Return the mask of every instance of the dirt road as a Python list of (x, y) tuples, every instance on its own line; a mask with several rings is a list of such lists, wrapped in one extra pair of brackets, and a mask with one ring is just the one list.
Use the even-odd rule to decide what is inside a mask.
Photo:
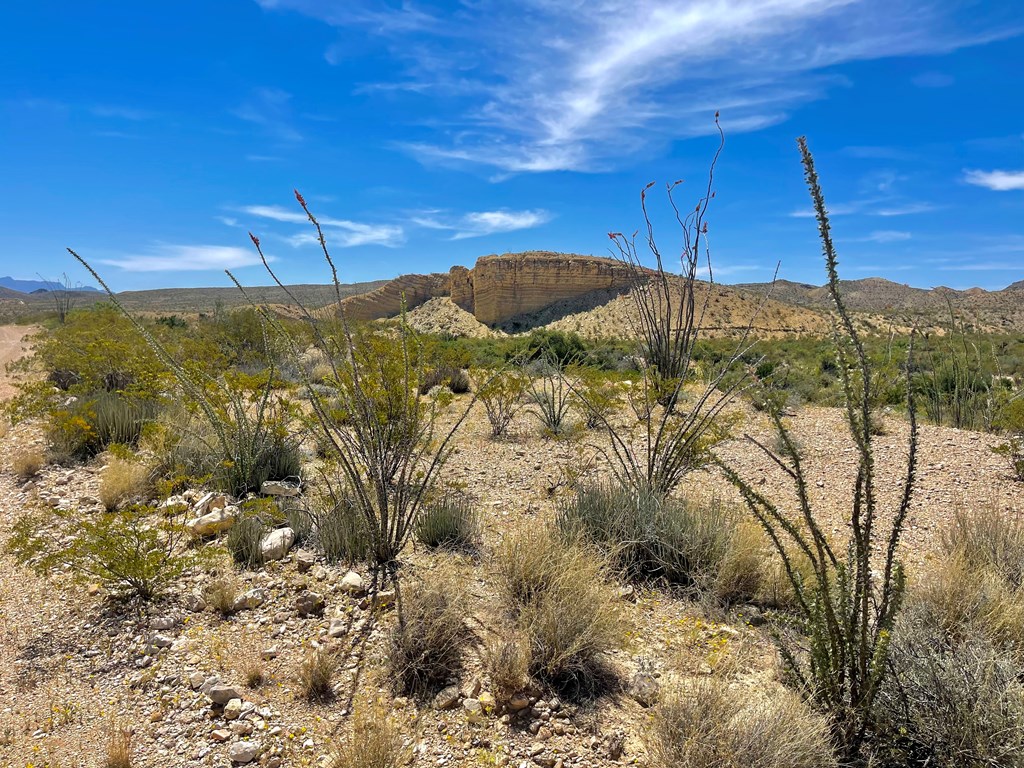
[(8, 364), (20, 358), (29, 352), (30, 348), (26, 338), (38, 330), (36, 326), (2, 325), (0, 329), (0, 402), (7, 399), (14, 391), (9, 374), (6, 369)]

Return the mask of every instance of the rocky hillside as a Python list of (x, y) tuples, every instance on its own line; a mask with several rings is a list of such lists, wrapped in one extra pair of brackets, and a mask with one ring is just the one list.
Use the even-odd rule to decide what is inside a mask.
[[(988, 291), (976, 288), (961, 291), (943, 287), (921, 289), (879, 278), (864, 279), (840, 282), (846, 304), (853, 311), (877, 314), (902, 324), (947, 320), (951, 308), (957, 317), (984, 330), (1003, 331), (1024, 329), (1024, 302), (1021, 297), (1024, 281), (1017, 282), (1000, 291)], [(773, 285), (769, 283), (740, 284), (733, 287), (763, 295), (769, 292), (773, 299), (789, 304), (816, 309), (831, 309), (831, 301), (826, 286), (817, 286), (780, 280)]]

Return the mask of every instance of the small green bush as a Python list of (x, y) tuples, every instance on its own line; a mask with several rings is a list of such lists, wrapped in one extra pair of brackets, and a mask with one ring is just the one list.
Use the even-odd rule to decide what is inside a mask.
[(416, 537), (423, 544), (429, 547), (443, 547), (469, 549), (475, 545), (479, 537), (480, 522), (478, 513), (471, 499), (462, 494), (449, 492), (423, 508), (416, 526)]
[(261, 544), (264, 537), (268, 530), (267, 526), (258, 514), (242, 514), (228, 532), (227, 539), (227, 547), (235, 563), (240, 566), (255, 569), (259, 568), (263, 563)]
[(1004, 442), (993, 448), (994, 452), (1006, 458), (1015, 479), (1019, 481), (1024, 481), (1024, 435), (1013, 435)]
[(730, 544), (740, 516), (736, 511), (718, 501), (699, 503), (649, 492), (640, 492), (614, 484), (584, 486), (560, 503), (557, 514), (557, 525), (564, 534), (591, 542), (605, 551), (628, 577), (640, 579), (661, 579), (670, 583), (706, 587), (713, 585), (730, 548)]
[(562, 437), (569, 431), (571, 424), (570, 419), (571, 407), (575, 398), (564, 375), (562, 367), (549, 360), (535, 365), (539, 377), (529, 379), (529, 397), (533, 406), (530, 412), (540, 423), (545, 434), (554, 437)]
[(15, 523), (9, 547), (17, 559), (42, 574), (65, 570), (80, 580), (97, 580), (117, 595), (149, 601), (162, 596), (177, 579), (200, 562), (201, 553), (183, 548), (184, 529), (180, 521), (141, 504), (118, 511), (106, 512), (82, 518), (76, 513), (57, 511), (50, 514), (28, 514)]
[(527, 388), (528, 378), (518, 370), (507, 370), (491, 374), (487, 371), (476, 371), (475, 378), (478, 382), (477, 397), (483, 404), (493, 437), (499, 437), (505, 434), (510, 424), (521, 406), (523, 396)]

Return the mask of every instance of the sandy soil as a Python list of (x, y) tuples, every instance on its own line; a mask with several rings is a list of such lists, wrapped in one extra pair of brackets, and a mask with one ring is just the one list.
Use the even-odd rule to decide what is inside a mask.
[(8, 364), (20, 358), (29, 352), (27, 338), (39, 329), (33, 326), (11, 325), (0, 325), (0, 401), (7, 399), (13, 392), (10, 377), (6, 369)]

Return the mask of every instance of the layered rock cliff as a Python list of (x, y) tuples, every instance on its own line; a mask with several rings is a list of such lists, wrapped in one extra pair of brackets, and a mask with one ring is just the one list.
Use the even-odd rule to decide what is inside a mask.
[(616, 290), (628, 287), (630, 280), (628, 269), (613, 259), (547, 252), (527, 252), (480, 257), (472, 269), (455, 265), (448, 274), (408, 275), (397, 278), (370, 293), (345, 299), (343, 305), (349, 318), (366, 320), (393, 316), (399, 313), (403, 297), (407, 309), (412, 309), (433, 298), (450, 296), (454, 304), (471, 313), (483, 324), (496, 325), (518, 316), (535, 312), (552, 304), (600, 290)]

